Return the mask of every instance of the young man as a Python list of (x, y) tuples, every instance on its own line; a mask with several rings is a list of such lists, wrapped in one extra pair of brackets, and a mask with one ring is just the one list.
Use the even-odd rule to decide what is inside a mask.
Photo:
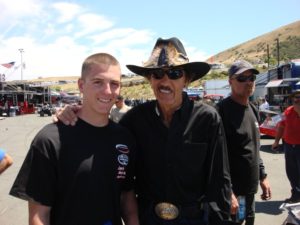
[[(205, 75), (211, 69), (206, 62), (189, 62), (187, 55), (181, 42), (177, 38), (163, 39), (159, 38), (156, 43), (149, 59), (143, 66), (127, 65), (132, 72), (143, 76), (148, 79), (153, 90), (156, 100), (141, 104), (126, 113), (120, 121), (120, 124), (128, 128), (136, 138), (137, 144), (136, 189), (138, 201), (140, 223), (144, 225), (207, 225), (207, 204), (211, 210), (215, 212), (212, 224), (217, 225), (217, 220), (228, 218), (230, 209), (230, 199), (231, 193), (229, 171), (225, 136), (221, 119), (216, 110), (211, 106), (190, 100), (183, 90), (189, 83), (198, 79)], [(74, 114), (69, 106), (63, 113), (65, 121), (72, 122)]]
[(272, 149), (276, 149), (278, 147), (280, 139), (282, 138), (284, 139), (283, 146), (285, 154), (286, 173), (291, 185), (291, 197), (287, 198), (284, 202), (291, 203), (295, 203), (300, 202), (300, 90), (295, 90), (297, 91), (292, 92), (290, 96), (291, 102), (292, 100), (293, 105), (287, 108), (284, 112), (284, 121), (280, 122), (275, 140), (272, 146)]
[[(258, 112), (256, 107), (249, 102), (249, 97), (253, 94), (255, 87), (255, 82), (256, 76), (259, 72), (248, 62), (243, 60), (238, 60), (232, 64), (229, 70), (229, 83), (231, 87), (231, 95), (216, 105), (218, 109), (223, 121), (226, 136), (231, 179), (233, 192), (232, 197), (232, 202), (231, 206), (232, 214), (235, 214), (238, 207), (237, 197), (241, 196), (245, 197), (246, 203), (246, 225), (254, 225), (255, 209), (255, 194), (257, 190), (259, 180), (263, 193), (261, 196), (262, 199), (267, 200), (271, 198), (271, 190), (266, 177), (267, 175), (265, 172), (263, 162), (260, 157), (260, 135), (258, 121)], [(242, 224), (244, 219), (230, 223), (231, 224)]]
[(132, 176), (135, 143), (129, 131), (108, 119), (111, 108), (120, 92), (120, 80), (121, 74), (119, 62), (111, 55), (104, 53), (99, 53), (88, 57), (83, 63), (81, 77), (78, 81), (78, 86), (83, 96), (83, 104), (78, 113), (78, 120), (75, 126), (66, 126), (62, 123), (50, 124), (46, 126), (37, 134), (32, 143), (29, 152), (13, 185), (10, 194), (14, 196), (29, 201), (29, 225), (35, 225), (75, 225), (121, 225), (121, 213), (126, 224), (138, 224), (135, 197), (133, 190), (133, 174)]

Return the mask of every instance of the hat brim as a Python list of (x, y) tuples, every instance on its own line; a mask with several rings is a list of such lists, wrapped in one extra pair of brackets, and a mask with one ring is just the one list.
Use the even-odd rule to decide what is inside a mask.
[(293, 91), (289, 96), (291, 98), (293, 98), (295, 95), (300, 94), (300, 90), (296, 89), (298, 90)]
[(257, 74), (255, 75), (259, 74), (259, 71), (253, 68), (241, 68), (241, 69), (236, 72), (236, 73), (231, 75), (231, 76), (236, 74), (237, 75), (242, 74), (244, 72), (249, 70), (253, 72), (253, 74)]
[[(191, 63), (181, 64), (183, 65), (172, 66), (172, 68), (183, 68), (187, 75), (191, 80), (191, 82), (201, 78), (202, 77), (208, 73), (210, 69), (210, 65), (204, 62), (189, 62)], [(127, 68), (134, 73), (142, 76), (147, 77), (151, 71), (163, 68), (166, 68), (164, 67), (142, 67), (134, 65), (126, 65)]]

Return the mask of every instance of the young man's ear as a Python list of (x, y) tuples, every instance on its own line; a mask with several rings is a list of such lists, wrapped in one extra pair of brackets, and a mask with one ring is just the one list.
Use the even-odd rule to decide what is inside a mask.
[(81, 78), (79, 78), (77, 84), (78, 82), (78, 87), (81, 93), (83, 92), (83, 88), (84, 80)]

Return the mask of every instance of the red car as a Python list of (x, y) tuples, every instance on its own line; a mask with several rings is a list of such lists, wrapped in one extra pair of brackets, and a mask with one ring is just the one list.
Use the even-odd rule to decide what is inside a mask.
[(282, 121), (283, 117), (284, 116), (280, 113), (275, 112), (270, 110), (264, 110), (259, 112), (265, 114), (265, 120), (261, 123), (259, 127), (261, 135), (262, 134), (267, 135), (275, 138), (278, 126), (280, 121)]

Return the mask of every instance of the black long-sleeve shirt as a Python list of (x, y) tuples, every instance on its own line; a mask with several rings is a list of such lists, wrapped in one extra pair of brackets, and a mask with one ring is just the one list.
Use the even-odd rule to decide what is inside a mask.
[(169, 129), (164, 125), (160, 116), (156, 101), (148, 102), (134, 108), (126, 114), (125, 114), (120, 123), (125, 126), (132, 132), (136, 139), (137, 145), (137, 166), (136, 170), (137, 190), (138, 199), (145, 199), (151, 202), (169, 202), (180, 205), (183, 205), (195, 202), (204, 196), (209, 203), (216, 206), (225, 214), (229, 214), (230, 204), (230, 179), (225, 136), (220, 116), (214, 108), (205, 104), (194, 102), (184, 96), (183, 105), (174, 113)]
[(260, 135), (258, 121), (258, 113), (255, 107), (250, 102), (248, 106), (246, 106), (239, 104), (228, 97), (217, 105), (218, 110), (222, 118), (227, 139), (228, 156), (230, 164), (230, 171), (232, 184), (232, 188), (235, 194), (240, 195), (255, 193), (257, 192), (259, 178), (262, 178), (265, 173), (264, 169), (264, 165), (259, 153), (260, 147)]

